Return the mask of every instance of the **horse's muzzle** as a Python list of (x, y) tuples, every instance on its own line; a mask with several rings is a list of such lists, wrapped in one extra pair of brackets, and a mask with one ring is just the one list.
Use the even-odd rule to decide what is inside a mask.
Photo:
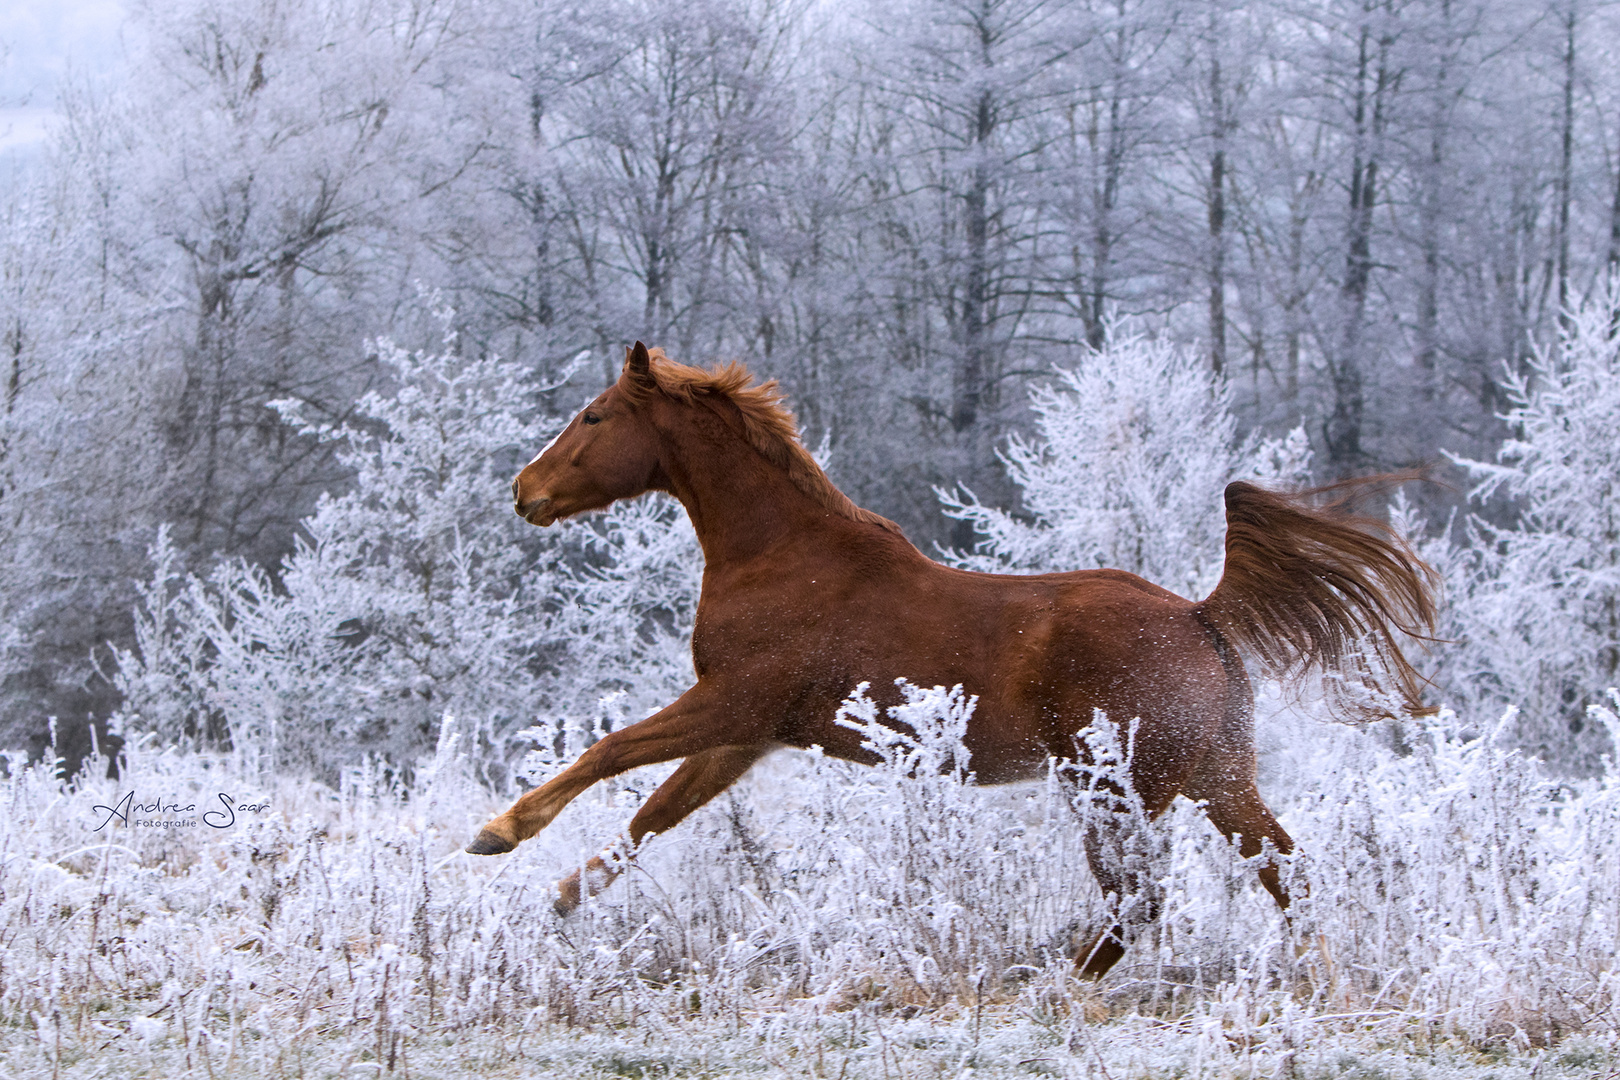
[(515, 512), (527, 522), (543, 527), (548, 526), (555, 521), (556, 516), (552, 509), (552, 500), (548, 497), (541, 497), (525, 503), (515, 501), (514, 506)]

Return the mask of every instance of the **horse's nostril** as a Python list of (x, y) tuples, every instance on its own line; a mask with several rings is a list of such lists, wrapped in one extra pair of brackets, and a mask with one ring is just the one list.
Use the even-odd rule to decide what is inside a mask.
[(513, 500), (515, 504), (519, 501), (519, 480), (515, 477), (512, 483), (511, 488)]

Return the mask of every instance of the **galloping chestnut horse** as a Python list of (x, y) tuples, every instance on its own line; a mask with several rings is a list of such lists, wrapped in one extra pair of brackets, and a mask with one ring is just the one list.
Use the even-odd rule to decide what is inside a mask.
[[(1130, 777), (1146, 812), (1155, 817), (1179, 794), (1205, 802), (1210, 820), (1248, 856), (1294, 848), (1256, 790), (1251, 691), (1241, 657), (1246, 654), (1272, 671), (1339, 667), (1369, 641), (1402, 698), (1416, 706), (1419, 682), (1394, 636), (1433, 625), (1428, 568), (1382, 527), (1245, 483), (1227, 486), (1226, 568), (1212, 595), (1195, 604), (1122, 570), (1098, 570), (1023, 576), (974, 573), (941, 566), (918, 551), (892, 522), (856, 506), (830, 482), (802, 445), (773, 382), (757, 386), (740, 364), (705, 371), (673, 362), (637, 342), (617, 380), (515, 477), (515, 512), (539, 527), (656, 489), (674, 494), (691, 516), (706, 563), (692, 644), (697, 684), (653, 716), (604, 736), (562, 773), (525, 795), (481, 830), (467, 852), (502, 854), (546, 827), (571, 800), (598, 781), (640, 766), (685, 759), (633, 818), (627, 837), (558, 884), (560, 913), (609, 884), (646, 835), (665, 832), (724, 790), (774, 747), (821, 745), (829, 755), (860, 762), (876, 761), (858, 733), (834, 722), (837, 708), (860, 682), (869, 682), (879, 705), (899, 704), (897, 677), (922, 685), (961, 686), (979, 699), (964, 736), (977, 781), (996, 784), (1044, 775), (1049, 758), (1082, 761), (1087, 751), (1077, 736), (1099, 710), (1122, 720), (1138, 718)], [(1083, 976), (1101, 977), (1158, 906), (1150, 901), (1076, 954)], [(1124, 899), (1146, 885), (1106, 835), (1087, 835), (1089, 862), (1105, 893)], [(1261, 881), (1284, 909), (1290, 901), (1273, 862), (1260, 868)]]

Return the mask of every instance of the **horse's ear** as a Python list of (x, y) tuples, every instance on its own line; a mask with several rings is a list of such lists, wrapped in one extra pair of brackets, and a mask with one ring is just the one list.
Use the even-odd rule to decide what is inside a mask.
[(648, 350), (642, 342), (637, 341), (633, 347), (627, 348), (624, 373), (629, 382), (641, 388), (651, 389), (655, 386), (650, 367), (650, 358)]

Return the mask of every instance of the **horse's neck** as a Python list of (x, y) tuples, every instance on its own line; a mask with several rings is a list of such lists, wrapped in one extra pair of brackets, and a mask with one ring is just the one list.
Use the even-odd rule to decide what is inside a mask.
[(716, 416), (705, 416), (702, 432), (684, 426), (665, 429), (662, 465), (675, 494), (688, 511), (710, 567), (759, 555), (785, 536), (799, 534), (817, 527), (826, 515), (790, 481), (784, 471), (767, 463), (742, 437)]

